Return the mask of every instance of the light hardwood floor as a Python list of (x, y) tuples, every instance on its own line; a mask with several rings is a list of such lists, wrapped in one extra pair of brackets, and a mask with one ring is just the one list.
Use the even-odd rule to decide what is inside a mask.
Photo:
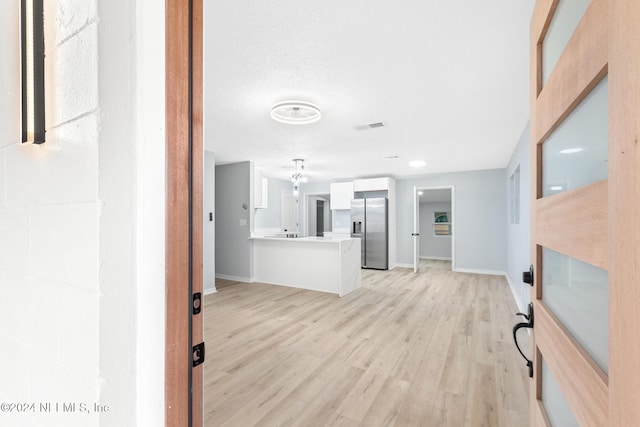
[(450, 261), (427, 261), (417, 274), (403, 268), (387, 271), (363, 270), (363, 287), (343, 298), (323, 293), (270, 285), (217, 281), (218, 293), (206, 296), (204, 301), (206, 354), (204, 389), (204, 408), (205, 426), (438, 426), (526, 426), (528, 422), (528, 381), (526, 368), (512, 341), (511, 328), (519, 319), (514, 316), (517, 308), (504, 277), (450, 272)]

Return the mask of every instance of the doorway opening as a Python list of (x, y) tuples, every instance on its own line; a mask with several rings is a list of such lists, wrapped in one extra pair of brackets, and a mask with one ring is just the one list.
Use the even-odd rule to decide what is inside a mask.
[(455, 230), (454, 226), (455, 210), (455, 186), (443, 186), (441, 187), (414, 187), (414, 218), (413, 245), (414, 273), (435, 266), (455, 271)]
[(330, 195), (327, 193), (310, 193), (304, 195), (304, 211), (305, 225), (304, 232), (306, 236), (324, 236), (326, 232), (332, 232), (332, 212), (330, 208)]

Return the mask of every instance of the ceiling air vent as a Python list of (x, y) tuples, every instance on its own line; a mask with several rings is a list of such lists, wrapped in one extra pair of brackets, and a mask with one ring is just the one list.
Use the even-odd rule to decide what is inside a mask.
[(374, 123), (367, 124), (365, 125), (355, 126), (355, 129), (359, 131), (371, 129), (384, 127), (386, 123), (382, 122), (376, 122)]

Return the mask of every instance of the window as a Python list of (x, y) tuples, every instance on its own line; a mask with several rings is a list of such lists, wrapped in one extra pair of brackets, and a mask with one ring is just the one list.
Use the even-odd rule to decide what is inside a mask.
[(509, 214), (511, 224), (519, 224), (520, 218), (520, 166), (518, 165), (514, 172), (509, 179)]
[(433, 223), (433, 232), (434, 236), (452, 236), (452, 231), (450, 217), (450, 212), (434, 212)]

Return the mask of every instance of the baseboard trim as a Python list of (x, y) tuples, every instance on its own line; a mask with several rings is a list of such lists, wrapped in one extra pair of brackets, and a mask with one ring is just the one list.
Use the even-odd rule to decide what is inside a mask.
[(251, 283), (250, 278), (239, 276), (220, 274), (216, 274), (215, 277), (221, 279), (235, 281), (245, 283)]
[(526, 312), (526, 311), (525, 307), (520, 299), (517, 295), (516, 292), (516, 288), (510, 277), (507, 273), (505, 273), (505, 277), (511, 290), (513, 296), (517, 306), (518, 306), (520, 312)]
[(212, 288), (206, 288), (203, 290), (203, 294), (206, 296), (212, 294), (217, 293), (217, 288), (216, 290), (215, 286)]
[(397, 263), (396, 264), (394, 268), (398, 267), (403, 268), (409, 268), (413, 269), (413, 264)]
[(467, 273), (477, 274), (490, 275), (506, 276), (506, 273), (504, 271), (490, 270), (475, 269), (461, 268), (457, 268), (453, 270), (454, 272)]
[(444, 257), (426, 256), (421, 256), (420, 259), (433, 260), (439, 260), (450, 261), (453, 259), (450, 257)]

